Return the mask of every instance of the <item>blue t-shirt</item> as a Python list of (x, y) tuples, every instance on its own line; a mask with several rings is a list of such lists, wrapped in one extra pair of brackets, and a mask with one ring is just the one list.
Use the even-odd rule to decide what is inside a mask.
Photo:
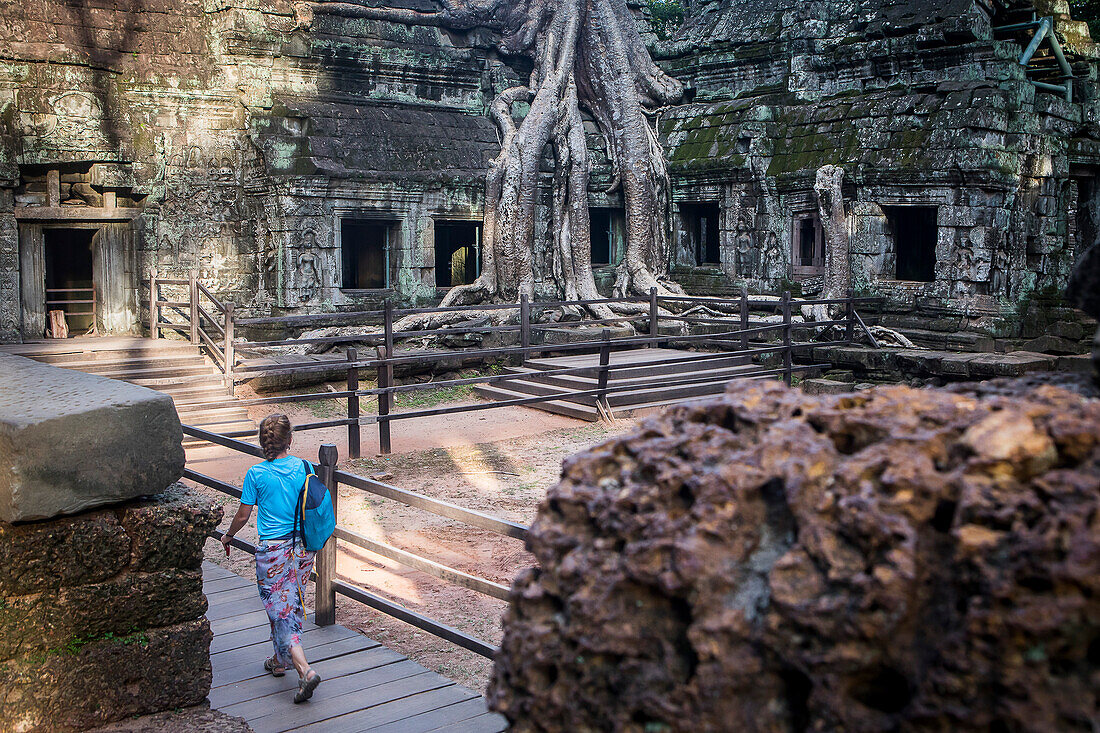
[(293, 535), (295, 506), (307, 474), (306, 464), (302, 459), (292, 456), (256, 464), (248, 470), (243, 485), (241, 504), (257, 506), (256, 526), (260, 540), (288, 539)]

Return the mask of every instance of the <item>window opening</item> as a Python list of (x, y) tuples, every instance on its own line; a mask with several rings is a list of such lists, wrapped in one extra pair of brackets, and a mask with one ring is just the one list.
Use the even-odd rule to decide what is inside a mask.
[(589, 207), (590, 225), (591, 259), (592, 265), (616, 265), (622, 260), (624, 248), (625, 214), (622, 208)]
[(907, 281), (930, 282), (935, 281), (935, 254), (937, 238), (937, 207), (903, 206), (887, 206), (882, 208), (887, 218), (887, 230), (893, 239), (895, 250), (895, 279)]
[(442, 221), (436, 220), (434, 225), (436, 287), (445, 288), (473, 283), (480, 273), (481, 224), (477, 222), (463, 221)]
[(342, 289), (382, 289), (388, 287), (388, 242), (392, 223), (347, 219), (342, 219), (341, 227)]
[(92, 241), (97, 229), (49, 229), (43, 229), (45, 266), (46, 311), (63, 310), (66, 314), (66, 321), (71, 334), (83, 333), (91, 329), (94, 319), (92, 312), (93, 288), (93, 266)]
[(689, 247), (693, 254), (696, 265), (720, 264), (720, 242), (718, 221), (719, 217), (719, 207), (717, 203), (685, 203), (680, 205), (681, 219), (688, 235)]
[(795, 275), (815, 275), (823, 273), (825, 269), (825, 241), (819, 215), (815, 213), (796, 214), (793, 219), (792, 254), (792, 270)]

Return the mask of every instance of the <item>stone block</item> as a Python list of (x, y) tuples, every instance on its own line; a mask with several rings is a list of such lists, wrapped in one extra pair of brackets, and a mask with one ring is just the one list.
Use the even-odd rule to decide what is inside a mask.
[(1049, 334), (1045, 334), (1021, 344), (1022, 350), (1047, 354), (1063, 355), (1079, 353), (1082, 349), (1082, 345), (1077, 342)]
[(826, 394), (830, 395), (847, 393), (853, 390), (853, 384), (821, 378), (819, 379), (806, 379), (801, 382), (801, 387), (806, 394), (813, 395), (822, 395)]
[(206, 698), (212, 680), (209, 651), (212, 633), (205, 617), (168, 627), (77, 643), (0, 666), (0, 731), (49, 731), (53, 733), (68, 733), (135, 716), (198, 704)]
[(115, 513), (107, 511), (94, 511), (75, 517), (68, 517), (48, 522), (17, 525), (0, 522), (0, 597), (51, 591), (63, 586), (105, 581), (123, 571), (130, 562), (131, 542)]
[(6, 387), (0, 394), (0, 520), (14, 522), (51, 518), (162, 491), (181, 476), (184, 462), (181, 426), (170, 396), (146, 388), (85, 373), (62, 369), (19, 357), (0, 355), (0, 370)]
[(199, 618), (206, 612), (207, 602), (203, 593), (201, 570), (167, 570), (156, 573), (126, 573), (105, 582), (62, 588), (57, 593), (46, 592), (8, 598), (0, 611), (0, 623), (8, 632), (0, 636), (0, 662), (22, 657), (70, 648), (84, 640), (126, 636), (140, 630), (163, 627)]
[(206, 501), (197, 500), (183, 484), (176, 484), (167, 491), (147, 500), (127, 506), (121, 514), (121, 522), (130, 540), (131, 558), (131, 570), (149, 572), (173, 568), (200, 569), (203, 557), (202, 550), (207, 535), (222, 520), (223, 508)]
[(1018, 351), (1005, 354), (975, 354), (969, 363), (969, 374), (976, 377), (997, 377), (1020, 376), (1029, 372), (1053, 370), (1055, 363), (1055, 358), (1049, 355), (1023, 351)]

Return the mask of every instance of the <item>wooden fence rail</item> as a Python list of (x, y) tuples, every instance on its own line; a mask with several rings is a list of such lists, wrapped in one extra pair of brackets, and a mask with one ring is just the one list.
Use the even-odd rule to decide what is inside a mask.
[[(522, 405), (531, 405), (568, 398), (592, 398), (600, 415), (612, 414), (606, 398), (620, 391), (644, 389), (646, 384), (613, 385), (608, 382), (616, 370), (634, 367), (611, 363), (611, 351), (672, 345), (712, 349), (684, 356), (647, 362), (650, 368), (738, 355), (754, 359), (771, 354), (783, 364), (777, 368), (761, 367), (737, 377), (778, 376), (790, 385), (794, 373), (826, 367), (820, 364), (795, 366), (793, 360), (795, 348), (853, 343), (857, 327), (878, 347), (856, 306), (881, 301), (877, 298), (858, 298), (851, 292), (843, 299), (794, 300), (788, 291), (778, 298), (752, 297), (743, 288), (738, 298), (660, 295), (655, 287), (647, 298), (633, 297), (531, 303), (525, 295), (516, 303), (440, 308), (397, 308), (387, 300), (382, 310), (296, 316), (236, 319), (232, 303), (219, 300), (193, 273), (188, 279), (150, 279), (150, 333), (155, 337), (164, 329), (177, 329), (210, 354), (231, 390), (235, 379), (261, 375), (272, 377), (330, 373), (337, 367), (345, 373), (346, 388), (338, 391), (245, 400), (244, 406), (339, 400), (346, 417), (298, 424), (296, 430), (346, 427), (350, 457), (361, 456), (361, 425), (378, 424), (379, 452), (390, 453), (392, 421)], [(538, 371), (540, 377), (575, 375), (596, 377), (596, 388), (467, 405), (394, 412), (394, 400), (399, 393), (503, 382), (517, 377), (513, 374), (480, 376), (420, 384), (395, 384), (395, 367), (423, 368), (459, 353), (465, 359), (525, 361), (530, 358), (550, 354), (599, 353), (598, 365)], [(280, 325), (287, 327), (314, 325), (320, 321), (362, 319), (381, 321), (378, 333), (330, 337), (234, 342), (236, 326)], [(306, 361), (272, 364), (237, 364), (235, 354), (240, 349), (255, 349), (267, 346), (316, 344), (331, 345), (371, 343), (376, 354), (360, 359), (357, 348), (348, 346), (343, 363)], [(395, 331), (394, 322), (399, 316), (473, 311), (514, 312), (515, 322), (502, 325), (449, 326), (433, 330)], [(395, 352), (395, 341), (427, 335), (509, 334), (515, 334), (514, 346), (478, 347), (457, 352), (440, 350), (403, 353)], [(612, 318), (536, 323), (532, 314), (578, 306), (632, 304), (645, 309), (642, 314)], [(536, 343), (535, 334), (604, 325), (597, 339)], [(792, 318), (795, 307), (840, 306), (841, 318), (796, 324)], [(794, 342), (794, 328), (821, 330), (830, 327), (843, 327), (843, 339), (826, 342)], [(726, 328), (711, 333), (661, 334), (662, 323)], [(614, 337), (607, 326), (613, 323), (647, 323), (639, 333)], [(161, 297), (161, 286), (186, 287), (186, 299), (171, 300)], [(661, 306), (673, 303), (706, 309), (701, 313), (670, 313)], [(360, 370), (375, 371), (377, 387), (360, 389)], [(653, 386), (703, 382), (663, 376), (654, 378)], [(375, 414), (361, 415), (361, 397), (377, 397)], [(777, 320), (755, 326), (749, 316), (754, 310)], [(180, 320), (166, 321), (163, 309), (169, 309)], [(232, 438), (251, 434), (239, 431), (225, 434)]]
[[(314, 573), (315, 585), (314, 607), (317, 624), (322, 626), (335, 624), (335, 599), (337, 594), (346, 596), (434, 635), (489, 658), (496, 652), (496, 647), (487, 642), (335, 577), (337, 542), (344, 542), (429, 575), (439, 580), (499, 599), (507, 599), (507, 586), (451, 567), (413, 552), (370, 538), (338, 525), (334, 535), (317, 554)], [(328, 489), (339, 519), (338, 487), (342, 484), (482, 529), (523, 541), (527, 538), (528, 527), (510, 521), (337, 469), (338, 453), (335, 445), (327, 444), (320, 447), (317, 466), (318, 476)], [(251, 456), (262, 457), (260, 446), (184, 424), (184, 436), (209, 441)], [(240, 488), (230, 483), (188, 468), (183, 478), (239, 499), (242, 493)], [(255, 555), (256, 546), (234, 537), (231, 545)], [(223, 533), (214, 530), (210, 536), (220, 540)]]

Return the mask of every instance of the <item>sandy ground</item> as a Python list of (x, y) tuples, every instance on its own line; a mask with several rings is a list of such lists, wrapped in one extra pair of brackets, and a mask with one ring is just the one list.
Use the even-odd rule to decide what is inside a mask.
[[(548, 488), (558, 481), (562, 459), (631, 428), (634, 421), (622, 420), (613, 426), (583, 422), (520, 406), (395, 422), (392, 431), (393, 454), (378, 455), (376, 427), (362, 426), (363, 459), (348, 460), (346, 428), (316, 430), (297, 434), (293, 452), (314, 462), (322, 442), (338, 445), (341, 469), (524, 524), (530, 524)], [(491, 533), (346, 486), (339, 487), (338, 518), (343, 527), (469, 573), (505, 585), (533, 561), (520, 541)], [(437, 579), (342, 542), (337, 561), (338, 577), (492, 643), (499, 644), (505, 602)], [(463, 685), (483, 692), (490, 676), (491, 661), (346, 598), (337, 597), (337, 622), (358, 630)], [(238, 485), (255, 459), (217, 446), (188, 449), (189, 468)], [(253, 419), (281, 409), (296, 423), (326, 419), (325, 410), (337, 408), (331, 403), (317, 407), (293, 405), (252, 408)], [(248, 578), (254, 573), (250, 555), (235, 550), (227, 561), (218, 543), (209, 540), (206, 557)], [(236, 500), (208, 489), (201, 490), (225, 506), (223, 530), (236, 507)], [(249, 525), (239, 536), (255, 542), (254, 525)], [(464, 394), (456, 404), (473, 404), (480, 400)]]

